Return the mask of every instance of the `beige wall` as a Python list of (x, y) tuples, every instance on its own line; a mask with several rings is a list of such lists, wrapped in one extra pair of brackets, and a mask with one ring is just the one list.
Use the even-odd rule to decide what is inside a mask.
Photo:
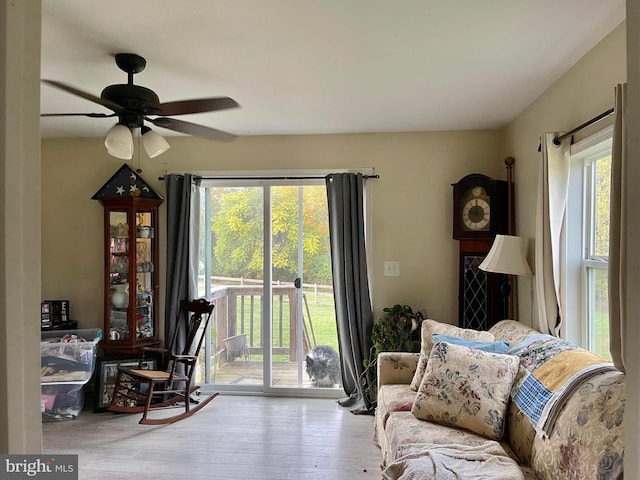
[[(615, 84), (626, 82), (626, 30), (624, 22), (606, 37), (545, 92), (513, 122), (506, 128), (505, 153), (516, 157), (515, 182), (517, 233), (525, 238), (528, 244), (528, 257), (530, 265), (534, 267), (534, 257), (535, 217), (537, 193), (537, 182), (541, 157), (538, 151), (539, 139), (544, 132), (568, 131), (601, 113), (613, 107), (614, 90)], [(528, 324), (537, 319), (537, 309), (534, 291), (533, 277), (519, 277), (518, 282), (519, 319)], [(601, 122), (597, 128), (602, 128)]]
[[(625, 29), (624, 23), (611, 33), (543, 94), (504, 131), (479, 131), (379, 134), (244, 137), (228, 144), (186, 137), (170, 137), (172, 149), (152, 161), (142, 152), (142, 176), (164, 196), (164, 184), (156, 178), (167, 171), (210, 171), (233, 170), (374, 168), (381, 178), (371, 182), (372, 204), (371, 273), (372, 297), (377, 317), (383, 307), (397, 303), (407, 303), (418, 309), (426, 308), (430, 317), (450, 323), (457, 323), (457, 242), (451, 239), (452, 198), (450, 185), (466, 174), (478, 172), (497, 178), (505, 178), (503, 158), (511, 154), (517, 159), (515, 168), (517, 233), (528, 239), (529, 261), (533, 267), (533, 242), (535, 227), (536, 188), (540, 156), (537, 150), (539, 137), (543, 132), (568, 130), (612, 106), (613, 86), (626, 80)], [(102, 323), (102, 207), (90, 198), (123, 162), (107, 155), (100, 138), (74, 138), (70, 139), (44, 139), (42, 143), (43, 181), (43, 298), (70, 298), (73, 317), (84, 327), (99, 327)], [(537, 316), (532, 278), (519, 278), (519, 319), (529, 324)], [(385, 259), (400, 261), (401, 277), (385, 277), (382, 270)]]
[[(232, 170), (374, 168), (380, 179), (371, 181), (372, 204), (371, 279), (373, 301), (377, 316), (383, 307), (397, 303), (407, 303), (418, 309), (426, 308), (430, 316), (445, 322), (457, 323), (457, 242), (452, 239), (452, 184), (466, 174), (477, 172), (504, 179), (502, 131), (467, 131), (463, 132), (296, 136), (242, 137), (229, 144), (184, 137), (169, 138), (172, 148), (160, 157), (152, 160), (142, 155), (143, 178), (164, 197), (164, 184), (156, 179), (166, 171), (209, 171)], [(72, 316), (85, 327), (102, 327), (102, 206), (90, 198), (124, 162), (107, 155), (101, 139), (74, 138), (70, 139), (43, 139), (42, 144), (43, 211), (42, 290), (43, 299), (70, 299)], [(400, 261), (400, 277), (383, 277), (384, 260)], [(165, 247), (164, 236), (165, 226), (161, 226), (161, 249)]]

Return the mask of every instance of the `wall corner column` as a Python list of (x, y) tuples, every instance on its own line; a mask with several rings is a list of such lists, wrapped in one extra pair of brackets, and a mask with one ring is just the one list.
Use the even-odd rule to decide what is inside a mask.
[(629, 133), (625, 135), (626, 141), (627, 155), (629, 159), (626, 180), (626, 207), (629, 214), (629, 220), (627, 224), (627, 256), (625, 276), (626, 286), (625, 364), (627, 368), (626, 383), (626, 401), (624, 417), (625, 433), (625, 456), (624, 460), (625, 478), (640, 478), (640, 401), (640, 351), (637, 347), (640, 336), (640, 325), (637, 320), (640, 316), (640, 299), (637, 294), (640, 283), (640, 251), (635, 247), (640, 239), (640, 222), (637, 215), (637, 206), (640, 201), (640, 193), (637, 187), (640, 182), (640, 144), (640, 138), (632, 133), (640, 130), (640, 7), (637, 0), (627, 0), (626, 5), (627, 29), (627, 86), (626, 129)]
[(40, 405), (40, 359), (39, 348), (40, 334), (39, 307), (41, 299), (41, 233), (40, 99), (41, 0), (0, 0), (0, 454), (36, 454), (42, 452), (42, 431)]

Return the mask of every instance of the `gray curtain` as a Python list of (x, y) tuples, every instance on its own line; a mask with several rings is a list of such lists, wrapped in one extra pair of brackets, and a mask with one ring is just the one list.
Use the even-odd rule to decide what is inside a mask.
[(373, 414), (375, 400), (371, 397), (375, 391), (373, 387), (374, 377), (361, 379), (364, 369), (363, 360), (368, 357), (372, 345), (371, 334), (373, 319), (368, 282), (364, 230), (363, 177), (359, 174), (332, 174), (326, 177), (334, 294), (337, 328), (342, 371), (343, 388), (348, 396), (338, 402), (355, 414)]
[[(165, 176), (167, 195), (167, 263), (165, 313), (165, 326), (164, 333), (165, 343), (169, 342), (174, 331), (180, 308), (180, 301), (184, 299), (193, 300), (197, 294), (196, 279), (193, 274), (193, 270), (190, 243), (193, 238), (193, 224), (191, 220), (192, 205), (196, 197), (193, 176), (188, 174), (184, 175), (171, 175)], [(180, 329), (177, 341), (177, 350), (181, 351), (185, 344), (186, 334), (184, 330), (184, 322), (180, 322)]]

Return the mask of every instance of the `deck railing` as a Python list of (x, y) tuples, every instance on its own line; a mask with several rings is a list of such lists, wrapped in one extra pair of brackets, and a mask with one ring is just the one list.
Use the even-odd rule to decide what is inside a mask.
[[(241, 334), (246, 334), (248, 346), (253, 353), (263, 350), (260, 309), (262, 305), (263, 285), (224, 285), (212, 287), (211, 292), (211, 302), (215, 305), (212, 322), (215, 329), (216, 345), (218, 351), (224, 347), (222, 341), (226, 338)], [(288, 354), (291, 361), (296, 361), (297, 357), (296, 339), (298, 334), (297, 330), (298, 326), (296, 321), (298, 306), (297, 288), (292, 285), (273, 285), (272, 290), (273, 330), (275, 333), (273, 337), (273, 354)], [(288, 323), (288, 332), (285, 331)], [(303, 337), (307, 335), (304, 331)]]

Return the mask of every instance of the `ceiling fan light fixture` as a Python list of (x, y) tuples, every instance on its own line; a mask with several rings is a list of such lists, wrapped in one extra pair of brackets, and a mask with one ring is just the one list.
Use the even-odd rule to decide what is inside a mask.
[[(149, 88), (134, 84), (134, 75), (143, 71), (146, 65), (146, 60), (138, 55), (129, 53), (117, 53), (116, 58), (116, 65), (127, 74), (127, 83), (107, 85), (98, 96), (59, 81), (42, 79), (43, 83), (102, 106), (114, 113), (71, 113), (41, 114), (41, 116), (82, 116), (97, 118), (117, 117), (118, 125), (112, 128), (107, 135), (105, 142), (108, 153), (118, 158), (130, 160), (133, 155), (133, 129), (139, 146), (141, 142), (138, 129), (142, 128), (144, 145), (149, 157), (154, 158), (166, 151), (171, 146), (159, 135), (142, 126), (145, 120), (157, 126), (180, 133), (220, 141), (229, 141), (234, 139), (235, 135), (205, 126), (171, 118), (175, 115), (181, 115), (210, 112), (240, 107), (236, 101), (228, 97), (213, 97), (182, 100), (161, 103), (157, 94)], [(151, 120), (147, 115), (160, 116)]]
[(133, 152), (133, 137), (130, 129), (124, 125), (120, 124), (117, 124), (109, 130), (105, 139), (105, 145), (109, 154), (117, 158), (124, 159), (131, 159)]
[(154, 158), (160, 155), (168, 150), (170, 146), (166, 140), (160, 135), (149, 128), (150, 127), (143, 126), (141, 130), (142, 134), (142, 142), (145, 150), (150, 158)]

